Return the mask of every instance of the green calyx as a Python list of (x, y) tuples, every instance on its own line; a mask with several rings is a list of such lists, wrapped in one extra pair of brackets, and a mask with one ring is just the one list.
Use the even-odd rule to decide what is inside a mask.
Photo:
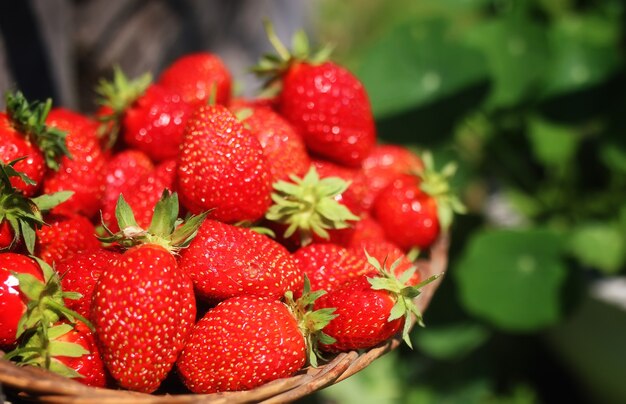
[(135, 79), (129, 79), (123, 72), (119, 66), (113, 67), (113, 78), (110, 82), (102, 78), (95, 90), (99, 97), (97, 101), (102, 106), (109, 107), (112, 111), (109, 115), (101, 116), (99, 119), (101, 123), (99, 130), (99, 135), (105, 148), (109, 149), (115, 144), (121, 128), (121, 122), (125, 112), (137, 99), (143, 95), (152, 81), (152, 74), (146, 73)]
[(184, 220), (178, 218), (179, 204), (177, 194), (164, 190), (160, 200), (156, 204), (152, 220), (148, 229), (141, 228), (137, 223), (133, 212), (120, 193), (116, 208), (116, 217), (120, 231), (116, 233), (111, 232), (103, 223), (103, 227), (109, 236), (99, 238), (102, 242), (111, 243), (117, 243), (126, 248), (143, 244), (153, 244), (161, 246), (174, 254), (182, 248), (187, 247), (196, 234), (199, 228), (209, 212), (191, 216)]
[(367, 279), (373, 290), (383, 290), (389, 292), (395, 301), (394, 305), (387, 320), (388, 322), (404, 317), (404, 324), (402, 334), (403, 339), (408, 346), (412, 348), (412, 344), (409, 337), (409, 334), (412, 324), (409, 318), (414, 315), (418, 324), (424, 326), (422, 316), (415, 303), (415, 299), (420, 293), (421, 288), (439, 278), (442, 274), (435, 275), (414, 286), (407, 286), (406, 282), (412, 277), (416, 270), (414, 266), (406, 270), (398, 277), (394, 276), (396, 268), (401, 264), (402, 258), (398, 258), (388, 269), (386, 265), (386, 261), (381, 264), (377, 259), (371, 256), (365, 251), (368, 261), (377, 271), (379, 276)]
[(21, 238), (30, 254), (34, 253), (36, 230), (46, 224), (43, 220), (41, 212), (49, 210), (70, 198), (74, 193), (71, 191), (63, 191), (47, 195), (43, 195), (33, 198), (27, 198), (19, 191), (12, 186), (10, 180), (11, 177), (18, 177), (31, 186), (35, 184), (28, 176), (14, 169), (14, 165), (24, 158), (20, 158), (12, 161), (7, 164), (0, 163), (0, 223), (7, 220), (13, 232), (13, 239), (7, 249), (11, 249)]
[(311, 243), (313, 234), (326, 239), (330, 237), (327, 229), (344, 229), (350, 226), (349, 221), (358, 221), (359, 217), (355, 215), (345, 206), (338, 202), (334, 198), (346, 191), (350, 184), (338, 177), (329, 177), (320, 179), (315, 167), (311, 167), (307, 174), (302, 178), (293, 175), (289, 176), (292, 182), (278, 181), (273, 185), (275, 191), (272, 195), (273, 204), (266, 214), (266, 219), (288, 226), (284, 234), (287, 238), (298, 232), (303, 246)]
[(252, 68), (252, 71), (261, 77), (266, 77), (269, 79), (264, 87), (279, 90), (274, 85), (280, 78), (294, 63), (303, 62), (316, 65), (325, 62), (329, 58), (333, 48), (332, 46), (327, 46), (315, 51), (312, 50), (306, 33), (302, 30), (298, 30), (292, 37), (292, 47), (291, 51), (281, 42), (277, 35), (271, 22), (264, 20), (264, 27), (269, 40), (277, 54), (267, 54), (262, 57), (257, 65)]
[(71, 378), (81, 378), (85, 376), (54, 358), (58, 356), (77, 358), (86, 355), (90, 355), (89, 351), (79, 344), (62, 340), (63, 337), (74, 329), (73, 325), (65, 323), (48, 327), (41, 327), (26, 340), (20, 347), (6, 355), (4, 359), (12, 359), (17, 360), (17, 364), (22, 366), (26, 365), (38, 367), (46, 369), (63, 376)]
[[(72, 330), (72, 325), (80, 321), (93, 330), (91, 323), (82, 316), (65, 306), (64, 299), (77, 299), (81, 297), (80, 293), (62, 291), (59, 275), (50, 265), (36, 257), (31, 257), (38, 262), (43, 274), (44, 282), (29, 274), (17, 273), (11, 273), (18, 279), (20, 291), (27, 297), (27, 309), (18, 323), (16, 338), (20, 339), (20, 343), (17, 348), (5, 355), (3, 359), (16, 361), (18, 365), (30, 365), (44, 368), (68, 377), (83, 377), (79, 373), (54, 359), (55, 356), (79, 357), (88, 354), (88, 351), (78, 344), (61, 341), (57, 340)], [(64, 318), (69, 322), (61, 325), (52, 325)]]
[(66, 144), (66, 133), (58, 129), (46, 125), (45, 122), (52, 106), (52, 99), (47, 99), (45, 103), (37, 102), (29, 102), (20, 91), (13, 93), (7, 93), (6, 98), (6, 105), (7, 113), (12, 124), (17, 131), (25, 135), (30, 142), (36, 145), (43, 155), (47, 166), (56, 171), (59, 169), (59, 161), (62, 156), (66, 156), (72, 158)]
[(455, 163), (451, 162), (445, 165), (441, 171), (437, 171), (435, 167), (434, 160), (430, 152), (425, 152), (422, 156), (422, 160), (424, 164), (424, 170), (416, 174), (421, 178), (420, 189), (436, 200), (439, 221), (442, 229), (447, 232), (453, 221), (454, 213), (462, 214), (466, 213), (466, 207), (454, 193), (449, 184), (451, 179), (456, 173), (457, 167)]
[(318, 367), (318, 358), (323, 358), (318, 348), (319, 343), (326, 344), (331, 344), (335, 342), (335, 339), (326, 334), (322, 330), (338, 315), (334, 314), (336, 308), (325, 308), (314, 311), (312, 310), (314, 302), (327, 292), (322, 290), (311, 292), (310, 287), (310, 281), (305, 274), (303, 295), (299, 299), (294, 300), (292, 291), (288, 291), (285, 295), (286, 304), (297, 321), (301, 332), (305, 339), (307, 350), (307, 359), (309, 364), (314, 367)]

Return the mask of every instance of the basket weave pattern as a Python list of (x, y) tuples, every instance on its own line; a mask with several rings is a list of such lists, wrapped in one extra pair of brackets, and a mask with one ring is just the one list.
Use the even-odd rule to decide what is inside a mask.
[[(292, 401), (328, 386), (340, 382), (365, 368), (377, 358), (398, 347), (402, 342), (401, 335), (395, 337), (375, 347), (363, 352), (353, 351), (339, 354), (329, 362), (317, 368), (307, 367), (291, 377), (274, 381), (249, 391), (217, 393), (205, 395), (191, 394), (169, 395), (152, 395), (121, 390), (104, 389), (88, 387), (73, 380), (33, 367), (18, 367), (7, 361), (0, 360), (0, 383), (6, 389), (18, 393), (25, 398), (52, 403), (180, 403), (240, 403), (249, 402), (280, 403)], [(418, 267), (423, 279), (431, 275), (443, 273), (447, 265), (448, 237), (441, 237), (431, 249), (430, 260), (418, 260)], [(416, 302), (420, 311), (424, 312), (441, 280), (441, 278), (424, 287)]]

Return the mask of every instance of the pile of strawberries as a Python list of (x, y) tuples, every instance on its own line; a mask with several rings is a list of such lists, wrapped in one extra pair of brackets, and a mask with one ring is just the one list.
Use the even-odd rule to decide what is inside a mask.
[(446, 181), (455, 172), (452, 164), (437, 172), (428, 153), (419, 158), (404, 147), (378, 144), (369, 100), (363, 85), (346, 69), (328, 60), (326, 49), (312, 54), (303, 33), (296, 34), (291, 52), (276, 39), (270, 25), (267, 32), (279, 55), (263, 57), (255, 71), (268, 79), (263, 99), (232, 99), (231, 76), (217, 55), (206, 53), (185, 55), (169, 66), (154, 84), (148, 75), (131, 81), (117, 68), (112, 81), (102, 81), (98, 89), (102, 106), (94, 118), (27, 99), (18, 92), (7, 95), (7, 111), (0, 114), (0, 348), (17, 364), (42, 367), (92, 386), (154, 392), (169, 375), (176, 375), (191, 392), (206, 393), (251, 389), (278, 378), (287, 377), (340, 351), (367, 349), (401, 332), (407, 342), (411, 316), (421, 317), (413, 302), (421, 286), (433, 279), (422, 280), (413, 263), (418, 250), (427, 250), (452, 221), (452, 212), (463, 210)]

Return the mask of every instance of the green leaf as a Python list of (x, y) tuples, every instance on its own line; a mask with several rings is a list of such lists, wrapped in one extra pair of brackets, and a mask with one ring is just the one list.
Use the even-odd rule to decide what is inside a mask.
[(119, 229), (123, 230), (128, 227), (134, 227), (139, 228), (137, 223), (133, 212), (130, 206), (126, 202), (122, 194), (120, 194), (117, 202), (116, 209), (116, 220), (117, 218)]
[(550, 97), (582, 89), (600, 83), (610, 75), (616, 72), (621, 62), (619, 21), (589, 14), (585, 15), (578, 15), (570, 14), (555, 21), (548, 33), (548, 40), (551, 52), (544, 82), (543, 96)]
[(547, 167), (551, 167), (565, 169), (567, 165), (574, 157), (579, 144), (579, 137), (577, 132), (571, 128), (542, 120), (538, 118), (531, 118), (529, 121), (529, 128), (528, 135), (532, 148), (534, 156)]
[(486, 63), (480, 52), (462, 43), (462, 41), (448, 32), (450, 28), (444, 20), (419, 21), (403, 24), (395, 27), (366, 50), (360, 59), (360, 63), (356, 68), (356, 75), (361, 79), (368, 91), (375, 116), (381, 118), (407, 111), (416, 107), (425, 105), (457, 93), (462, 90), (478, 83), (486, 78)]
[(49, 352), (51, 356), (55, 356), (80, 357), (84, 355), (88, 355), (90, 352), (80, 345), (80, 344), (62, 341), (50, 341), (49, 346)]
[(491, 19), (472, 28), (466, 37), (467, 43), (477, 48), (485, 55), (491, 75), (492, 84), (490, 94), (485, 104), (489, 107), (507, 107), (515, 105), (521, 101), (535, 94), (541, 83), (550, 55), (544, 29), (528, 18), (509, 18)]
[(62, 376), (70, 378), (80, 378), (85, 377), (73, 369), (65, 365), (58, 360), (52, 359), (50, 363), (49, 370)]
[(40, 211), (47, 211), (68, 200), (74, 193), (74, 191), (61, 191), (51, 194), (44, 194), (36, 197), (30, 199), (36, 204)]
[(484, 344), (490, 336), (489, 330), (485, 327), (477, 323), (464, 322), (440, 326), (436, 326), (430, 325), (424, 329), (420, 329), (413, 334), (413, 339), (417, 347), (432, 357), (441, 360), (460, 359)]
[(578, 226), (574, 229), (571, 235), (568, 245), (570, 253), (580, 261), (584, 265), (600, 270), (609, 274), (616, 273), (621, 270), (626, 262), (626, 233), (611, 223), (589, 223)]
[(556, 323), (562, 314), (561, 290), (566, 274), (566, 268), (561, 258), (563, 246), (562, 239), (550, 231), (538, 229), (523, 230), (488, 230), (477, 233), (471, 240), (453, 273), (458, 283), (460, 300), (467, 311), (490, 322), (498, 328), (513, 331), (534, 331)]

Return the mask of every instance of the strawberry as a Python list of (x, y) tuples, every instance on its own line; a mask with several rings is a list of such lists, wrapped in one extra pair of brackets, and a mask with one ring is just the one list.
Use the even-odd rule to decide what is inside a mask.
[(324, 292), (308, 293), (296, 302), (288, 295), (287, 300), (289, 307), (281, 302), (250, 296), (237, 296), (222, 302), (207, 312), (194, 328), (177, 364), (177, 368), (183, 382), (192, 392), (205, 394), (226, 391), (248, 390), (277, 379), (291, 376), (306, 363), (308, 351), (310, 364), (316, 366), (317, 342), (332, 342), (321, 330), (333, 317), (331, 308), (315, 312), (310, 311), (313, 301)]
[(100, 147), (97, 135), (97, 123), (77, 113), (64, 109), (58, 108), (50, 111), (46, 120), (47, 125), (67, 133), (66, 142), (68, 150), (72, 157), (64, 156), (59, 160), (59, 171), (52, 171), (47, 174), (44, 180), (44, 193), (51, 193), (66, 190), (75, 192), (71, 198), (57, 207), (53, 212), (61, 212), (65, 211), (79, 213), (90, 218), (96, 215), (100, 207), (100, 203), (104, 190), (104, 173), (105, 159)]
[[(366, 259), (368, 255), (375, 258), (384, 265), (386, 263), (397, 263), (395, 267), (394, 275), (399, 277), (403, 273), (414, 266), (413, 262), (407, 257), (401, 249), (389, 241), (369, 239), (370, 240), (362, 240), (358, 243), (353, 243), (350, 250)], [(417, 285), (421, 280), (421, 276), (419, 271), (415, 271), (410, 279), (404, 283), (408, 285)]]
[(275, 191), (272, 195), (273, 204), (266, 213), (266, 220), (287, 226), (283, 236), (286, 240), (295, 235), (298, 239), (296, 245), (309, 245), (316, 237), (326, 240), (330, 239), (330, 230), (337, 230), (346, 229), (350, 226), (349, 222), (360, 219), (345, 206), (338, 201), (350, 185), (338, 177), (320, 178), (313, 164), (303, 179), (292, 174), (290, 182), (280, 180), (273, 185)]
[(347, 243), (342, 245), (352, 248), (359, 248), (361, 243), (365, 242), (370, 243), (383, 242), (383, 243), (387, 242), (384, 230), (380, 224), (368, 214), (364, 214), (358, 222), (356, 222), (355, 226), (350, 238)]
[(406, 251), (413, 248), (424, 249), (429, 248), (439, 236), (441, 229), (447, 230), (451, 224), (454, 212), (462, 213), (465, 209), (461, 202), (452, 193), (448, 184), (448, 179), (454, 174), (456, 167), (452, 164), (448, 164), (440, 173), (434, 170), (434, 164), (430, 154), (425, 154), (423, 158), (425, 166), (423, 173), (419, 176), (404, 174), (399, 175), (385, 188), (380, 192), (374, 203), (373, 212), (374, 216), (384, 229), (387, 238)]
[(102, 273), (95, 288), (91, 313), (104, 361), (109, 371), (120, 387), (143, 392), (151, 392), (157, 389), (174, 364), (193, 325), (196, 309), (192, 283), (180, 268), (173, 253), (189, 243), (206, 214), (192, 217), (182, 226), (178, 220), (178, 200), (176, 195), (165, 191), (162, 198), (156, 206), (150, 227), (146, 230), (139, 227), (130, 208), (121, 195), (118, 204), (117, 215), (121, 231), (102, 240), (108, 242), (115, 242), (128, 249), (111, 262)]
[(16, 165), (15, 169), (22, 172), (33, 181), (29, 185), (19, 178), (12, 178), (11, 182), (15, 188), (20, 190), (27, 196), (31, 196), (36, 193), (48, 168), (58, 171), (59, 165), (58, 161), (60, 157), (69, 155), (65, 142), (66, 134), (54, 128), (50, 128), (45, 125), (46, 118), (51, 107), (51, 100), (41, 103), (29, 103), (20, 91), (14, 94), (9, 93), (6, 97), (7, 114), (0, 113), (0, 161), (7, 163), (14, 160), (24, 158)]
[(285, 248), (265, 235), (259, 234), (249, 229), (237, 227), (207, 219), (200, 228), (196, 237), (190, 245), (181, 253), (180, 266), (192, 279), (197, 293), (200, 298), (213, 302), (240, 295), (253, 295), (279, 299), (289, 290), (301, 292), (303, 283), (302, 274)]
[(49, 210), (71, 197), (72, 191), (63, 191), (50, 195), (42, 195), (32, 198), (28, 198), (20, 191), (13, 187), (11, 180), (18, 177), (23, 183), (31, 185), (35, 182), (14, 168), (21, 160), (16, 160), (6, 164), (0, 162), (0, 250), (13, 249), (22, 239), (28, 252), (32, 254), (34, 250), (36, 230), (41, 228), (44, 224), (41, 212)]
[[(176, 163), (173, 159), (161, 163), (153, 170), (144, 175), (134, 184), (130, 187), (126, 184), (123, 191), (118, 195), (124, 195), (126, 201), (135, 214), (135, 218), (140, 227), (148, 227), (152, 219), (154, 209), (164, 190), (173, 190), (175, 179)], [(111, 203), (113, 194), (107, 196), (106, 204), (103, 208), (103, 219), (105, 224), (114, 232), (118, 230), (115, 219), (115, 206)]]
[(122, 124), (125, 143), (131, 147), (143, 151), (155, 162), (176, 158), (183, 136), (183, 131), (187, 120), (194, 110), (194, 106), (183, 101), (182, 96), (170, 89), (157, 85), (152, 85), (147, 88), (145, 94), (138, 98), (125, 112)]
[(396, 262), (389, 268), (384, 267), (374, 258), (368, 257), (370, 264), (377, 270), (379, 275), (374, 277), (362, 276), (356, 278), (343, 286), (320, 297), (315, 303), (315, 309), (336, 308), (336, 316), (323, 331), (336, 341), (330, 344), (321, 344), (320, 349), (332, 352), (366, 349), (370, 348), (386, 340), (401, 330), (405, 342), (411, 347), (409, 335), (411, 324), (410, 317), (414, 315), (421, 325), (421, 316), (413, 300), (420, 294), (420, 288), (438, 277), (434, 276), (415, 286), (406, 286), (406, 283), (413, 274), (415, 268), (410, 269), (397, 278), (392, 274), (395, 270)]
[(96, 231), (94, 225), (86, 218), (78, 214), (66, 213), (68, 214), (54, 214), (48, 215), (45, 219), (47, 224), (36, 231), (35, 255), (50, 264), (57, 263), (72, 256), (76, 253), (82, 251), (101, 247), (100, 243), (95, 235)]
[(278, 180), (288, 180), (289, 175), (303, 176), (309, 168), (310, 160), (301, 137), (290, 124), (274, 111), (265, 107), (249, 107), (232, 109), (236, 115), (247, 114), (247, 116), (241, 121), (260, 142), (269, 165), (272, 184)]
[(5, 350), (11, 348), (15, 345), (19, 321), (26, 311), (27, 298), (20, 290), (19, 282), (13, 273), (29, 274), (41, 282), (43, 282), (43, 274), (39, 266), (34, 260), (24, 255), (12, 253), (0, 253), (0, 308), (0, 349)]
[(91, 313), (92, 299), (95, 286), (102, 273), (119, 254), (118, 253), (100, 248), (78, 252), (69, 258), (62, 261), (55, 268), (61, 277), (62, 290), (81, 293), (80, 299), (65, 299), (65, 305), (70, 309), (75, 311), (86, 318), (90, 320)]
[(42, 367), (64, 376), (73, 378), (77, 381), (88, 386), (99, 387), (105, 387), (107, 383), (107, 374), (96, 343), (96, 339), (94, 334), (84, 322), (77, 321), (73, 324), (66, 320), (56, 323), (45, 329), (46, 334), (46, 341), (42, 341), (40, 335), (35, 334), (23, 345), (23, 349), (30, 351), (19, 354), (22, 358), (18, 363)]
[(20, 364), (40, 367), (68, 377), (80, 378), (83, 383), (103, 387), (105, 380), (104, 368), (97, 349), (93, 335), (87, 327), (88, 322), (83, 317), (64, 306), (63, 301), (67, 298), (78, 298), (78, 293), (64, 292), (61, 287), (59, 276), (48, 264), (35, 257), (36, 263), (28, 258), (7, 257), (16, 265), (20, 265), (19, 271), (12, 272), (13, 277), (19, 285), (20, 296), (25, 298), (26, 308), (18, 322), (15, 336), (19, 341), (19, 345), (13, 350), (5, 355), (4, 359), (16, 361)]
[(362, 201), (367, 193), (366, 183), (359, 170), (340, 166), (331, 162), (315, 159), (311, 162), (319, 174), (320, 178), (336, 177), (340, 178), (350, 185), (345, 191), (335, 197), (337, 201), (344, 205), (357, 216), (361, 216), (365, 211)]
[(111, 82), (101, 78), (95, 92), (99, 95), (98, 101), (100, 107), (96, 114), (100, 124), (98, 131), (101, 140), (102, 146), (105, 152), (114, 147), (123, 128), (123, 123), (126, 113), (133, 105), (146, 91), (152, 81), (152, 76), (148, 73), (132, 80), (128, 79), (120, 68), (116, 66), (113, 70), (113, 77)]
[(294, 48), (291, 54), (279, 40), (270, 24), (265, 25), (270, 41), (278, 53), (278, 57), (271, 55), (262, 59), (256, 71), (261, 75), (270, 76), (270, 84), (281, 83), (281, 88), (279, 96), (279, 112), (301, 133), (308, 148), (318, 155), (343, 165), (358, 167), (363, 159), (368, 155), (376, 141), (376, 130), (369, 100), (363, 84), (346, 69), (333, 62), (326, 61), (329, 52), (325, 49), (310, 57), (308, 42), (303, 32), (298, 32), (294, 37)]
[(312, 244), (300, 249), (293, 254), (293, 258), (298, 266), (309, 279), (313, 290), (321, 290), (332, 291), (354, 278), (371, 272), (371, 267), (361, 255), (343, 247), (334, 244), (326, 243), (324, 244)]
[(228, 70), (220, 58), (216, 55), (210, 53), (202, 52), (200, 53), (188, 54), (176, 60), (162, 72), (159, 80), (159, 84), (181, 95), (185, 102), (196, 105), (206, 104), (210, 96), (212, 91), (215, 91), (215, 98), (217, 103), (224, 105), (228, 104), (230, 98), (231, 88), (231, 77)]
[(271, 174), (260, 143), (225, 107), (218, 105), (207, 105), (199, 108), (188, 121), (183, 142), (178, 160), (178, 183), (177, 187), (183, 205), (192, 213), (213, 209), (209, 212), (211, 218), (229, 223), (244, 221), (255, 221), (263, 216), (271, 202)]
[(113, 156), (105, 167), (105, 190), (102, 202), (102, 220), (108, 226), (113, 226), (115, 222), (115, 208), (119, 195), (127, 191), (131, 191), (135, 190), (139, 181), (145, 176), (154, 170), (154, 166), (148, 156), (139, 150), (127, 149)]
[(417, 173), (422, 172), (424, 168), (424, 164), (420, 158), (404, 147), (395, 145), (376, 145), (362, 163), (362, 177), (366, 184), (365, 188), (366, 190), (362, 202), (367, 211), (371, 208), (379, 192), (383, 189), (400, 174)]

